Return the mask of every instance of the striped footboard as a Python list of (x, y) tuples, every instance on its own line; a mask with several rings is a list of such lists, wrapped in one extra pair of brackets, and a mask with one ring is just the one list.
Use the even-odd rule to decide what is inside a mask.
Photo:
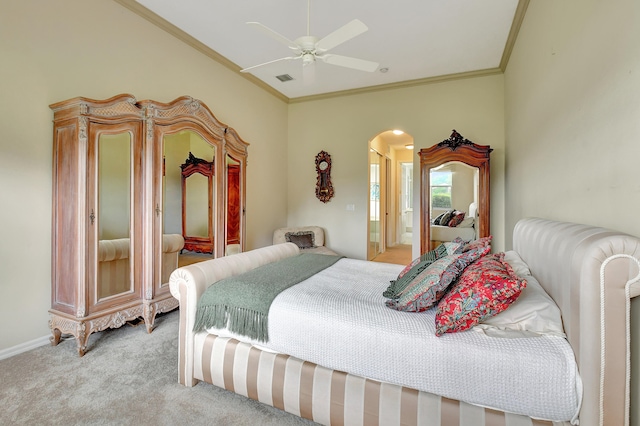
[(362, 425), (497, 426), (519, 426), (568, 425), (568, 423), (554, 423), (485, 408), (392, 384), (380, 382), (329, 369), (286, 355), (263, 351), (247, 343), (202, 332), (195, 335), (194, 348), (194, 378), (234, 392), (310, 420), (327, 425)]

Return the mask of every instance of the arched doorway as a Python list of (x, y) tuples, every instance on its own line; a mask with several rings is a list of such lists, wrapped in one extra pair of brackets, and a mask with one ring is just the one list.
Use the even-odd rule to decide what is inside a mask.
[(414, 163), (413, 136), (398, 130), (388, 130), (377, 135), (369, 142), (368, 159), (369, 170), (368, 237), (367, 260), (388, 261), (387, 256), (392, 256), (393, 263), (408, 263), (411, 259), (411, 252), (413, 225), (413, 169)]

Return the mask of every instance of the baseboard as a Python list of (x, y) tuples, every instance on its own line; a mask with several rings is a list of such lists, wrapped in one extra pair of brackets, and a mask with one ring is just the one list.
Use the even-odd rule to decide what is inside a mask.
[(0, 351), (0, 360), (6, 359), (11, 357), (28, 351), (44, 345), (50, 344), (50, 340), (49, 336), (43, 336), (43, 337), (32, 340)]

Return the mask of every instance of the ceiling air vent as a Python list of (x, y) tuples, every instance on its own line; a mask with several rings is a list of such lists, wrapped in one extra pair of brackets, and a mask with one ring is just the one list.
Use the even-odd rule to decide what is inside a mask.
[(289, 74), (281, 74), (283, 75), (279, 75), (275, 77), (282, 82), (285, 82), (293, 80), (293, 76), (292, 78)]

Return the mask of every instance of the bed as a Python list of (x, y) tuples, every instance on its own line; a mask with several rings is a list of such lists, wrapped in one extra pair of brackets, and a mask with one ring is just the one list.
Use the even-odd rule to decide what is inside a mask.
[(464, 240), (472, 240), (476, 238), (476, 231), (473, 225), (467, 226), (460, 226), (452, 227), (444, 225), (430, 225), (431, 231), (430, 237), (432, 241), (443, 242), (447, 242), (452, 241), (457, 238), (460, 238)]
[(432, 249), (444, 242), (449, 242), (459, 238), (466, 240), (472, 240), (477, 238), (475, 222), (477, 219), (477, 204), (474, 202), (469, 205), (468, 211), (467, 215), (463, 215), (463, 219), (454, 226), (449, 226), (448, 221), (447, 224), (435, 224), (434, 222), (447, 212), (452, 213), (462, 213), (454, 210), (445, 210), (437, 217), (433, 219), (430, 225), (430, 248)]
[[(410, 313), (388, 309), (380, 292), (404, 267), (345, 258), (277, 296), (269, 312), (269, 341), (247, 339), (223, 329), (193, 332), (199, 298), (213, 283), (298, 254), (300, 249), (290, 242), (178, 268), (170, 277), (171, 292), (180, 302), (179, 354), (178, 381), (188, 387), (204, 381), (323, 424), (527, 425), (575, 424), (586, 425), (625, 425), (629, 420), (630, 352), (630, 299), (640, 294), (639, 274), (640, 240), (622, 233), (584, 225), (532, 218), (519, 221), (514, 230), (513, 250), (554, 302), (562, 318), (564, 337), (548, 335), (508, 338), (490, 336), (476, 329), (432, 338), (433, 352), (458, 350), (437, 362), (421, 357), (431, 349), (417, 343), (409, 356), (415, 362), (399, 362), (381, 343), (392, 338), (396, 347), (412, 337), (408, 329), (433, 332), (432, 312)], [(359, 301), (372, 305), (351, 315), (357, 317), (392, 315), (390, 331), (382, 325), (366, 332), (352, 332), (353, 323), (343, 324), (326, 319), (332, 311), (342, 312)], [(314, 307), (301, 308), (307, 321), (293, 320), (286, 314), (272, 318), (273, 307), (288, 299), (295, 306), (314, 289), (328, 286), (326, 297)], [(282, 335), (271, 329), (284, 322), (298, 341), (290, 348), (296, 355), (278, 349)], [(331, 321), (331, 332), (316, 337), (305, 333), (305, 326), (321, 328), (326, 321)], [(512, 369), (506, 372), (485, 370), (485, 366), (515, 355), (503, 364)], [(557, 379), (548, 379), (546, 361), (554, 359), (560, 367)], [(472, 347), (483, 346), (485, 351), (478, 361), (466, 358)], [(519, 371), (538, 370), (538, 383), (529, 382)], [(354, 346), (335, 345), (333, 338), (346, 336)], [(395, 324), (400, 316), (418, 320), (417, 325)], [(394, 368), (415, 372), (401, 379), (393, 375)], [(522, 354), (520, 345), (536, 347), (545, 349)], [(338, 358), (341, 353), (356, 354), (346, 364)], [(548, 414), (546, 405), (555, 405), (555, 400), (563, 401)], [(497, 380), (499, 387), (483, 388), (487, 383)], [(323, 362), (313, 362), (319, 355), (312, 352), (321, 352)], [(353, 280), (340, 278), (351, 271)], [(453, 361), (453, 374), (446, 364)], [(519, 358), (520, 368), (512, 368)], [(374, 275), (379, 282), (368, 281)]]

